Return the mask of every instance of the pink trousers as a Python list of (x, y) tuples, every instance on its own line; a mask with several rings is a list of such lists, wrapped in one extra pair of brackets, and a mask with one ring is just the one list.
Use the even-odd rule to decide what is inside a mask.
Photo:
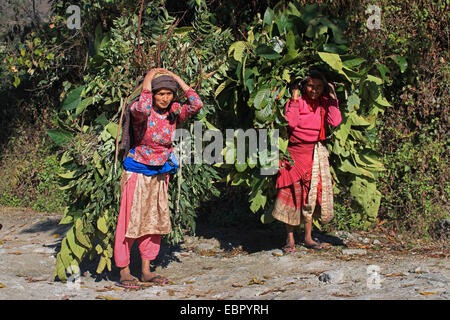
[(139, 249), (142, 259), (149, 260), (154, 260), (158, 254), (160, 249), (160, 245), (161, 235), (155, 234), (145, 235), (137, 239), (125, 237), (128, 224), (130, 217), (133, 198), (137, 177), (137, 173), (134, 173), (128, 180), (124, 186), (122, 192), (120, 210), (116, 229), (114, 251), (114, 258), (117, 267), (122, 268), (128, 266), (130, 262), (130, 250), (135, 240), (137, 240), (139, 245)]

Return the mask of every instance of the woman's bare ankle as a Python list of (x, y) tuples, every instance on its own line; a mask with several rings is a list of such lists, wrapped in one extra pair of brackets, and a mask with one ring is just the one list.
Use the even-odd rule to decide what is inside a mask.
[(121, 281), (126, 280), (133, 280), (136, 278), (131, 275), (131, 273), (129, 268), (128, 266), (123, 268), (120, 271), (120, 279)]

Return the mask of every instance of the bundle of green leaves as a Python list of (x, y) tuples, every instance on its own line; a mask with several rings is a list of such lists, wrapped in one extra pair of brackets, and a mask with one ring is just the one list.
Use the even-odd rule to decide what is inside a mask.
[[(226, 71), (226, 49), (230, 40), (230, 33), (209, 23), (208, 12), (198, 11), (198, 18), (192, 26), (178, 28), (175, 19), (168, 15), (167, 11), (156, 3), (150, 3), (142, 16), (141, 32), (138, 38), (136, 29), (139, 24), (139, 17), (135, 14), (124, 15), (114, 20), (112, 29), (105, 34), (101, 25), (97, 25), (95, 32), (94, 51), (89, 60), (82, 84), (75, 86), (65, 82), (65, 94), (63, 98), (58, 128), (48, 131), (49, 136), (65, 150), (59, 163), (67, 170), (60, 175), (63, 180), (62, 186), (69, 194), (71, 200), (60, 223), (73, 225), (62, 241), (61, 249), (57, 256), (55, 275), (64, 282), (86, 256), (92, 259), (100, 256), (97, 272), (101, 273), (105, 268), (111, 270), (115, 229), (120, 203), (120, 178), (122, 169), (121, 162), (115, 160), (116, 142), (121, 112), (127, 103), (141, 91), (139, 87), (133, 91), (136, 81), (152, 67), (165, 67), (180, 75), (201, 96), (204, 106), (194, 118), (182, 125), (192, 131), (193, 120), (207, 121), (216, 108), (213, 87), (221, 81)], [(194, 164), (182, 168), (169, 186), (169, 201), (171, 210), (172, 232), (164, 238), (167, 242), (176, 243), (181, 241), (185, 232), (194, 232), (196, 212), (200, 202), (217, 195), (219, 191), (211, 182), (218, 180), (219, 176), (213, 167)]]
[[(333, 131), (327, 142), (327, 146), (330, 153), (331, 172), (335, 182), (334, 191), (336, 195), (343, 190), (349, 193), (356, 218), (362, 221), (367, 228), (376, 219), (380, 203), (381, 195), (377, 188), (377, 175), (385, 169), (375, 148), (377, 117), (389, 104), (382, 94), (383, 79), (371, 74), (375, 66), (364, 59), (350, 54), (340, 26), (341, 22), (324, 16), (317, 5), (303, 6), (292, 2), (286, 5), (281, 4), (266, 10), (263, 17), (258, 17), (249, 28), (246, 39), (231, 44), (229, 54), (233, 62), (228, 75), (228, 79), (218, 87), (216, 93), (220, 104), (235, 112), (234, 125), (246, 128), (269, 128), (269, 135), (276, 129), (280, 129), (279, 146), (281, 157), (287, 156), (287, 141), (286, 121), (284, 117), (284, 107), (291, 94), (286, 90), (292, 80), (304, 77), (311, 67), (321, 70), (329, 81), (338, 84), (336, 89), (343, 118), (341, 125)], [(249, 188), (249, 201), (253, 212), (263, 212), (261, 218), (264, 223), (272, 221), (270, 212), (276, 193), (274, 176), (260, 176), (260, 168), (265, 165), (264, 155), (258, 153), (259, 159), (258, 165), (251, 165), (249, 156), (247, 163), (226, 167), (230, 169), (228, 180), (232, 184), (246, 184)]]

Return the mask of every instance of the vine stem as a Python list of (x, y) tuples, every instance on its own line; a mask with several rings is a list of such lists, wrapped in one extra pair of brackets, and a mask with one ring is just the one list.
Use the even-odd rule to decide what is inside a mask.
[(115, 153), (114, 170), (114, 174), (118, 173), (117, 172), (117, 170), (118, 150), (119, 140), (120, 132), (122, 124), (124, 111), (127, 103), (128, 97), (126, 97), (124, 102), (121, 98), (121, 114), (117, 130), (115, 148)]
[[(114, 171), (114, 174), (118, 173), (117, 172), (118, 149), (120, 132), (122, 124), (124, 111), (126, 107), (128, 99), (128, 97), (126, 97), (124, 102), (122, 99), (121, 98), (121, 102), (123, 101), (123, 104), (121, 103), (121, 110), (121, 114), (117, 130), (115, 149)], [(142, 18), (144, 0), (141, 0), (138, 28), (138, 46), (139, 52), (143, 61), (144, 66), (146, 66), (146, 59), (141, 46), (140, 44), (141, 36), (140, 38), (140, 33)], [(127, 65), (127, 69), (128, 71), (129, 61), (128, 59)]]
[(142, 48), (140, 44), (141, 37), (140, 36), (141, 23), (142, 19), (142, 14), (143, 10), (144, 0), (141, 0), (140, 12), (139, 15), (138, 32), (138, 46), (139, 52), (141, 56), (142, 60), (144, 66), (146, 66), (146, 58), (143, 52)]
[(180, 139), (180, 150), (179, 165), (180, 171), (179, 169), (178, 182), (177, 199), (176, 206), (176, 210), (175, 212), (177, 213), (179, 209), (179, 204), (181, 191), (182, 175), (182, 151), (183, 137), (181, 134)]

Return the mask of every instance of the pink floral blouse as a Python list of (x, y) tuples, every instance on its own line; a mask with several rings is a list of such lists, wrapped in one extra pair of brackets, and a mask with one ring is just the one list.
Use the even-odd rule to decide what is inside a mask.
[(135, 150), (134, 160), (140, 163), (153, 166), (164, 165), (172, 151), (172, 139), (176, 126), (197, 112), (202, 108), (203, 104), (198, 95), (190, 88), (185, 94), (188, 100), (189, 104), (182, 105), (177, 102), (172, 103), (170, 111), (180, 110), (178, 120), (171, 123), (167, 118), (168, 111), (160, 111), (153, 108), (152, 99), (152, 92), (148, 90), (143, 90), (138, 101), (134, 102), (130, 108), (133, 124), (133, 132), (135, 140), (134, 146)]

